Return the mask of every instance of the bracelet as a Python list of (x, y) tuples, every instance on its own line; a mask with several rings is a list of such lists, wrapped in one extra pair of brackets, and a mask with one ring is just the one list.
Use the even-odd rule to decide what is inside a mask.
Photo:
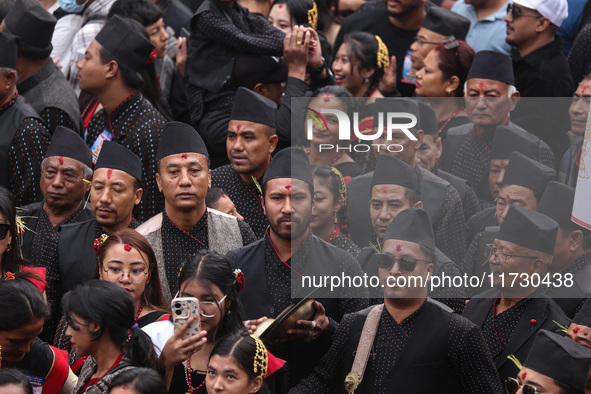
[(326, 67), (325, 59), (322, 56), (322, 63), (319, 67), (312, 69), (308, 69), (308, 72), (313, 75), (317, 75), (323, 72)]

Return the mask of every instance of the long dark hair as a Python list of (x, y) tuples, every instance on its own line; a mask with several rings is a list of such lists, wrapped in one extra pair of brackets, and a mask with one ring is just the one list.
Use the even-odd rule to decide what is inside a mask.
[(366, 32), (353, 32), (346, 35), (342, 45), (344, 45), (347, 41), (350, 45), (350, 51), (349, 56), (351, 60), (351, 66), (356, 67), (359, 72), (365, 68), (375, 70), (372, 76), (370, 85), (365, 95), (366, 98), (373, 90), (377, 88), (384, 74), (384, 69), (378, 66), (378, 59), (379, 43), (375, 36)]
[[(146, 285), (144, 292), (141, 297), (142, 301), (147, 307), (165, 310), (169, 309), (164, 299), (162, 292), (162, 288), (159, 276), (156, 257), (152, 248), (146, 239), (140, 234), (132, 229), (126, 228), (107, 238), (107, 239), (101, 247), (98, 258), (98, 268), (99, 272), (103, 272), (104, 266), (104, 259), (107, 252), (111, 247), (120, 244), (128, 244), (138, 250), (147, 257), (147, 261), (143, 261), (147, 264), (150, 275), (150, 280)], [(98, 280), (98, 272), (94, 277)]]
[(33, 394), (33, 390), (31, 384), (24, 374), (20, 371), (16, 369), (10, 368), (6, 368), (4, 369), (0, 369), (0, 388), (9, 385), (15, 385), (21, 387), (26, 394)]
[(15, 330), (36, 322), (49, 316), (49, 309), (39, 290), (30, 279), (38, 279), (33, 275), (21, 272), (14, 275), (15, 280), (0, 280), (0, 331), (10, 331)]
[(222, 310), (218, 303), (219, 311), (222, 317), (215, 331), (214, 336), (217, 340), (222, 339), (232, 333), (245, 331), (241, 309), (238, 304), (233, 269), (231, 263), (225, 258), (219, 254), (213, 251), (201, 250), (187, 260), (182, 267), (179, 279), (179, 288), (182, 293), (183, 285), (190, 280), (197, 280), (206, 287), (210, 289), (212, 284), (218, 286), (224, 295), (226, 295), (226, 305), (230, 304), (227, 312)]
[(135, 392), (142, 394), (166, 394), (167, 390), (166, 386), (161, 376), (152, 369), (144, 368), (135, 368), (123, 372), (114, 378), (109, 385), (108, 392), (109, 394), (115, 387), (126, 385)]
[[(65, 294), (62, 299), (62, 305), (65, 313), (72, 322), (72, 312), (85, 320), (96, 323), (99, 327), (96, 331), (89, 333), (92, 340), (98, 340), (107, 331), (112, 341), (124, 351), (126, 357), (136, 366), (155, 369), (159, 372), (163, 371), (162, 367), (154, 350), (153, 344), (149, 336), (136, 326), (131, 332), (131, 337), (128, 338), (129, 331), (135, 324), (134, 318), (135, 312), (134, 302), (130, 294), (116, 284), (111, 282), (98, 280), (90, 280), (77, 286), (71, 291)], [(70, 323), (70, 328), (76, 330), (75, 324)]]
[[(266, 377), (261, 375), (260, 365), (257, 365), (257, 372), (254, 372), (256, 363), (254, 358), (257, 354), (257, 341), (247, 333), (238, 333), (229, 336), (220, 341), (214, 348), (210, 355), (210, 359), (215, 355), (223, 357), (232, 357), (238, 365), (245, 371), (251, 381), (258, 376)], [(263, 385), (257, 393), (268, 393), (268, 389), (263, 380)], [(266, 357), (267, 351), (263, 344), (263, 348), (258, 350), (264, 352)]]
[(442, 73), (443, 80), (447, 80), (454, 76), (456, 76), (459, 80), (458, 88), (455, 92), (455, 97), (463, 97), (464, 95), (463, 89), (467, 76), (475, 55), (475, 51), (466, 43), (463, 41), (457, 41), (458, 46), (449, 49), (445, 48), (450, 44), (438, 44), (433, 50), (437, 55), (437, 60), (438, 66)]
[(19, 241), (20, 234), (17, 228), (17, 202), (13, 194), (7, 189), (1, 186), (0, 187), (0, 212), (7, 220), (10, 226), (9, 232), (12, 237), (12, 241), (9, 248), (3, 253), (0, 265), (0, 277), (7, 272), (19, 272), (22, 266), (27, 266), (30, 264), (22, 258), (21, 248), (20, 239)]

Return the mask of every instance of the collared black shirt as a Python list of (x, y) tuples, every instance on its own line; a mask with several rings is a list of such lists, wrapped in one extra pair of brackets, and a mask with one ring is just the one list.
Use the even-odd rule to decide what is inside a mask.
[(155, 179), (156, 169), (155, 157), (157, 152), (161, 131), (167, 120), (136, 90), (115, 108), (109, 117), (103, 109), (93, 116), (85, 132), (85, 140), (90, 148), (105, 129), (113, 134), (114, 141), (128, 148), (142, 160), (143, 174), (142, 186), (144, 191), (141, 203), (134, 210), (134, 215), (142, 222), (162, 211), (164, 204), (163, 196), (158, 190)]
[[(212, 170), (212, 187), (222, 188), (235, 205), (238, 213), (243, 216), (245, 221), (249, 224), (254, 233), (257, 238), (262, 238), (269, 224), (263, 210), (262, 201), (262, 195), (255, 183), (245, 184), (230, 164)], [(260, 186), (262, 184), (262, 177), (257, 180)]]

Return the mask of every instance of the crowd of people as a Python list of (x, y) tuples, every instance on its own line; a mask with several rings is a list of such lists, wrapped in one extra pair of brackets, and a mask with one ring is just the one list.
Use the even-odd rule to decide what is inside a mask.
[[(0, 393), (88, 394), (273, 393), (591, 393), (591, 227), (579, 218), (591, 209), (587, 195), (589, 147), (585, 138), (591, 93), (591, 1), (573, 0), (0, 0), (0, 235)], [(180, 318), (181, 308), (192, 305), (194, 314)]]

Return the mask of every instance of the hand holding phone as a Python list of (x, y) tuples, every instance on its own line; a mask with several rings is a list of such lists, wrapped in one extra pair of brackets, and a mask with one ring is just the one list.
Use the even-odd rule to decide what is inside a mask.
[(183, 340), (199, 333), (201, 329), (200, 326), (200, 319), (199, 306), (197, 298), (191, 297), (174, 298), (171, 303), (172, 316), (175, 333), (179, 331), (189, 318), (193, 318), (193, 320), (186, 331)]

